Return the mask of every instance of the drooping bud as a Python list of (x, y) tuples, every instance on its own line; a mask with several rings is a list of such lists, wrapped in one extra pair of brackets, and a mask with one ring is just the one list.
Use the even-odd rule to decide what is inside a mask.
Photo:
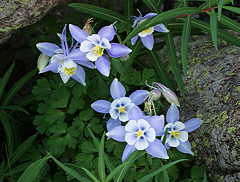
[(40, 54), (40, 55), (37, 62), (37, 67), (39, 71), (43, 70), (47, 65), (49, 61), (50, 57), (48, 57), (48, 56), (44, 54)]
[(176, 95), (173, 91), (162, 84), (160, 83), (155, 82), (154, 85), (155, 86), (159, 88), (162, 94), (168, 102), (172, 104), (172, 103), (178, 106), (179, 108), (180, 106), (178, 99)]

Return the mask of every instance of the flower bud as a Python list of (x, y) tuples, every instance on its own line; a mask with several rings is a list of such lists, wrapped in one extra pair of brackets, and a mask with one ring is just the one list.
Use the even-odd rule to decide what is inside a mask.
[(180, 106), (178, 99), (176, 95), (173, 91), (162, 84), (158, 83), (154, 83), (156, 84), (154, 85), (160, 89), (162, 94), (168, 102), (172, 104), (172, 103), (178, 106), (179, 108)]
[(40, 71), (46, 67), (49, 61), (49, 57), (48, 56), (44, 54), (40, 54), (40, 55), (37, 62), (37, 67), (39, 71)]

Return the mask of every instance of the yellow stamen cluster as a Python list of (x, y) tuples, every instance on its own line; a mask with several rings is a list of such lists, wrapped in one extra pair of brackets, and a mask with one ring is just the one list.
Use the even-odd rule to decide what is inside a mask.
[(105, 49), (99, 46), (95, 46), (93, 49), (93, 52), (100, 57), (101, 56), (103, 55), (104, 50)]
[(121, 106), (118, 108), (118, 110), (121, 114), (122, 113), (126, 111), (125, 107)]
[(75, 73), (77, 69), (76, 67), (70, 68), (66, 68), (65, 66), (64, 71), (64, 73), (69, 76), (72, 76), (74, 73), (75, 75)]
[(142, 130), (138, 130), (136, 133), (137, 137), (140, 137), (144, 135), (144, 132)]
[(151, 33), (153, 28), (151, 27), (149, 28), (148, 28), (144, 30), (140, 33), (145, 34)]
[(170, 133), (173, 137), (178, 138), (180, 137), (180, 131), (171, 131)]

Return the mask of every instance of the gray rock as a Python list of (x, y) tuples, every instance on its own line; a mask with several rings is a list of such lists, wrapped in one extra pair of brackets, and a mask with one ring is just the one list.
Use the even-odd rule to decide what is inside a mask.
[(191, 138), (196, 159), (199, 163), (204, 164), (208, 167), (209, 175), (213, 182), (240, 182), (240, 47), (236, 47), (231, 45), (227, 45), (225, 42), (221, 42), (220, 46), (218, 51), (214, 49), (211, 42), (208, 38), (199, 37), (191, 44), (190, 63), (189, 70), (184, 79), (188, 93), (186, 97), (181, 99), (181, 113), (184, 113), (184, 118), (188, 119), (192, 117), (200, 117), (204, 122), (200, 129), (194, 132), (191, 136)]
[(1, 0), (0, 3), (0, 44), (7, 40), (11, 35), (11, 33), (18, 29), (32, 24), (36, 22), (44, 16), (50, 9), (58, 4), (61, 0)]

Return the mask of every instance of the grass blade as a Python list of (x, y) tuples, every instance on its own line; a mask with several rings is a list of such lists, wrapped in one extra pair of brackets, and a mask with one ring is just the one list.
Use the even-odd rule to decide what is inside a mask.
[(83, 171), (84, 169), (84, 171), (89, 177), (90, 178), (95, 182), (100, 182), (90, 171), (85, 168), (81, 168)]
[(240, 8), (236, 7), (227, 6), (223, 6), (223, 8), (235, 13), (240, 14)]
[(188, 160), (186, 159), (182, 159), (175, 161), (165, 165), (161, 167), (155, 171), (143, 177), (139, 180), (136, 182), (149, 182), (150, 179), (161, 172), (162, 172), (178, 163), (184, 161)]
[(36, 179), (40, 172), (43, 167), (46, 163), (49, 158), (49, 156), (47, 156), (34, 162), (28, 167), (27, 168), (24, 172), (20, 177), (17, 182), (36, 182)]
[(32, 70), (34, 71), (29, 72), (22, 77), (16, 82), (14, 84), (11, 88), (3, 101), (3, 105), (5, 106), (9, 104), (10, 103), (12, 99), (16, 94), (29, 80), (33, 78), (33, 76), (37, 73), (37, 69)]
[(106, 182), (110, 182), (121, 170), (125, 167), (126, 163), (124, 163), (122, 164), (117, 167), (107, 176), (106, 181)]
[[(218, 29), (218, 36), (224, 40), (230, 43), (235, 45), (240, 46), (240, 41), (236, 36), (232, 36), (232, 35), (222, 30)], [(209, 24), (206, 23), (200, 20), (192, 19), (192, 24), (195, 28), (199, 28), (200, 29), (204, 32), (210, 32), (210, 28)]]
[(218, 35), (217, 30), (218, 32), (218, 27), (217, 16), (214, 10), (211, 10), (210, 15), (210, 20), (211, 36), (212, 40), (215, 48), (218, 50)]
[(183, 29), (182, 33), (181, 42), (181, 60), (183, 68), (184, 73), (186, 73), (188, 69), (188, 43), (190, 38), (191, 30), (191, 16), (188, 16), (185, 20)]
[(0, 110), (5, 110), (18, 111), (22, 112), (26, 114), (29, 114), (26, 110), (21, 107), (17, 105), (9, 105), (7, 106), (0, 106)]
[(15, 134), (14, 127), (13, 123), (12, 123), (10, 118), (7, 113), (6, 113), (2, 111), (1, 113), (0, 111), (0, 121), (2, 125), (6, 136), (7, 150), (9, 156), (11, 156), (14, 149), (16, 138)]
[(229, 28), (237, 32), (240, 32), (240, 23), (239, 23), (235, 21), (230, 18), (229, 18), (226, 16), (222, 15), (220, 22), (221, 23), (225, 25)]
[(84, 178), (81, 177), (77, 171), (65, 165), (61, 162), (56, 159), (55, 157), (51, 156), (49, 157), (54, 160), (55, 163), (67, 173), (78, 180), (78, 181), (83, 182), (84, 182)]
[(85, 13), (98, 18), (112, 22), (116, 22), (116, 21), (124, 24), (127, 23), (127, 19), (125, 17), (118, 13), (108, 9), (102, 8), (96, 6), (83, 3), (70, 3), (69, 6), (84, 13)]
[(0, 100), (3, 95), (4, 91), (4, 90), (6, 86), (13, 71), (15, 65), (14, 62), (6, 72), (0, 81)]
[(131, 31), (128, 35), (123, 42), (124, 43), (128, 42), (128, 41), (138, 33), (148, 28), (156, 25), (170, 19), (175, 18), (178, 16), (185, 14), (191, 15), (192, 14), (196, 14), (200, 12), (201, 11), (197, 8), (187, 7), (183, 7), (185, 8), (178, 8), (164, 12), (159, 14), (153, 18), (145, 21)]
[(10, 157), (10, 161), (9, 159), (11, 165), (13, 165), (17, 160), (21, 158), (24, 153), (31, 147), (35, 140), (37, 136), (37, 134), (35, 134), (33, 135), (26, 140), (19, 146), (18, 147)]
[(182, 77), (181, 73), (180, 68), (177, 62), (176, 49), (174, 43), (173, 37), (172, 37), (171, 33), (168, 33), (165, 37), (166, 44), (168, 52), (168, 54), (170, 62), (170, 66), (173, 73), (179, 89), (182, 95), (186, 94), (185, 93), (184, 83)]
[(133, 14), (133, 1), (131, 0), (124, 0), (124, 12), (125, 18), (126, 16), (128, 20), (131, 21), (131, 18)]
[(160, 57), (156, 51), (149, 51), (149, 53), (152, 57), (153, 58), (153, 62), (154, 68), (156, 73), (159, 78), (159, 81), (165, 85), (170, 88), (174, 88), (173, 87), (166, 74), (163, 68), (165, 66), (161, 65), (161, 61)]
[(224, 4), (224, 0), (219, 0), (218, 5), (218, 20), (221, 20), (222, 10)]
[(123, 163), (125, 164), (120, 173), (117, 177), (116, 180), (116, 182), (122, 182), (123, 179), (127, 173), (127, 171), (136, 160), (145, 154), (144, 152), (139, 153), (138, 151), (136, 152), (135, 152), (129, 156), (128, 160), (125, 162)]
[(157, 5), (157, 2), (154, 0), (143, 0), (143, 1), (149, 8), (151, 10), (155, 12), (159, 12), (161, 10), (159, 9), (158, 9), (156, 5)]
[(101, 142), (99, 147), (99, 151), (98, 164), (98, 168), (99, 176), (101, 180), (101, 181), (105, 181), (106, 175), (105, 170), (104, 155), (104, 145), (105, 133), (104, 133), (101, 139)]

